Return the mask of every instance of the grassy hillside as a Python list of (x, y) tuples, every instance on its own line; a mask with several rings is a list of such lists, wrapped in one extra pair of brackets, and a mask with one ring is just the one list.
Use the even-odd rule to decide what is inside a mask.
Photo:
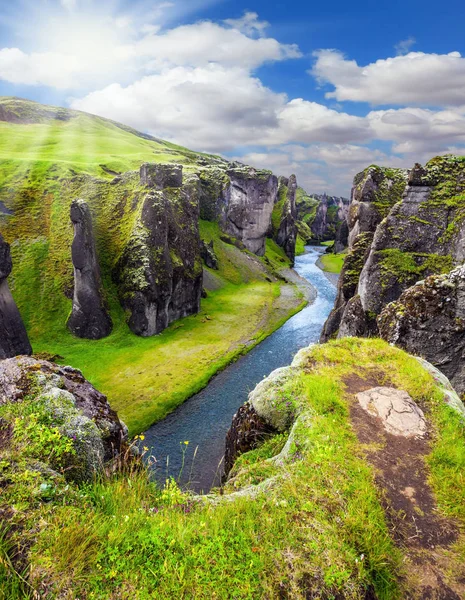
[[(282, 281), (274, 275), (274, 268), (288, 265), (287, 257), (276, 245), (269, 244), (266, 258), (261, 260), (220, 240), (218, 227), (213, 223), (203, 223), (202, 238), (213, 241), (220, 260), (220, 271), (207, 274), (205, 287), (210, 291), (203, 301), (201, 314), (175, 323), (159, 336), (144, 339), (134, 336), (128, 329), (112, 277), (115, 260), (125, 245), (133, 227), (140, 198), (146, 193), (140, 186), (137, 170), (142, 162), (173, 162), (184, 165), (185, 172), (199, 171), (206, 165), (225, 163), (222, 159), (193, 152), (139, 133), (107, 120), (82, 113), (53, 108), (11, 98), (0, 99), (0, 121), (0, 231), (11, 245), (14, 267), (9, 283), (26, 325), (34, 350), (59, 355), (61, 361), (82, 369), (88, 379), (104, 392), (134, 434), (163, 417), (178, 404), (203, 386), (213, 374), (235, 356), (275, 328), (303, 304), (297, 291), (286, 304), (279, 300)], [(73, 233), (68, 211), (72, 200), (79, 197), (87, 200), (92, 212), (105, 294), (114, 325), (113, 333), (105, 340), (93, 341), (74, 338), (65, 327), (71, 307), (73, 276), (70, 249)], [(113, 180), (118, 173), (125, 173), (118, 184)]]
[[(465, 498), (463, 480), (465, 465), (465, 432), (462, 418), (444, 403), (444, 395), (431, 375), (412, 357), (380, 340), (348, 338), (302, 350), (293, 377), (274, 391), (279, 403), (275, 410), (293, 411), (295, 420), (292, 430), (267, 438), (260, 447), (239, 457), (226, 487), (201, 498), (182, 492), (171, 479), (162, 490), (148, 480), (143, 470), (114, 474), (84, 486), (66, 483), (62, 476), (26, 471), (27, 461), (42, 460), (41, 443), (46, 448), (48, 439), (27, 438), (33, 433), (24, 427), (7, 442), (0, 466), (3, 505), (16, 508), (5, 512), (10, 523), (0, 533), (0, 579), (10, 600), (38, 597), (38, 591), (51, 598), (133, 598), (137, 600), (187, 598), (209, 599), (310, 598), (343, 598), (349, 600), (389, 600), (462, 597), (465, 548)], [(390, 436), (370, 437), (376, 428), (368, 416), (361, 422), (355, 393), (381, 384), (407, 391), (425, 412), (432, 432), (422, 443), (422, 456), (409, 455), (413, 443)], [(0, 413), (8, 423), (21, 418), (21, 411), (32, 410), (26, 402), (4, 406)], [(425, 520), (430, 523), (429, 537), (421, 533)], [(440, 542), (443, 529), (456, 534)], [(403, 510), (397, 510), (396, 500), (404, 499)], [(407, 499), (409, 491), (416, 493), (412, 504)], [(24, 446), (34, 448), (25, 457)], [(390, 469), (393, 451), (395, 468)]]

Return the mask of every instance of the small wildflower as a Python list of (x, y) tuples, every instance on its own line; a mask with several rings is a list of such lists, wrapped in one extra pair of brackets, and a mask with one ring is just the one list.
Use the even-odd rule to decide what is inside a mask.
[(184, 441), (184, 444), (187, 446), (189, 443), (189, 441)]
[(139, 438), (142, 442), (145, 438), (145, 436), (143, 435), (139, 435)]
[(146, 446), (144, 446), (143, 449), (144, 452), (146, 452), (150, 449)]

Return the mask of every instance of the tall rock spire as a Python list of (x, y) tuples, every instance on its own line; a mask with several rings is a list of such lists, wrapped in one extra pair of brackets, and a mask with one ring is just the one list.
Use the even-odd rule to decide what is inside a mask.
[(110, 334), (112, 327), (111, 319), (104, 305), (102, 294), (101, 276), (97, 257), (92, 227), (91, 213), (87, 204), (84, 200), (77, 199), (71, 204), (70, 217), (74, 227), (74, 237), (72, 245), (72, 259), (74, 267), (74, 290), (72, 311), (67, 324), (72, 333), (81, 338), (99, 339)]
[(10, 358), (19, 355), (28, 355), (33, 353), (23, 321), (9, 288), (7, 278), (11, 272), (12, 268), (12, 262), (10, 250), (10, 245), (4, 241), (3, 237), (0, 234), (0, 359)]

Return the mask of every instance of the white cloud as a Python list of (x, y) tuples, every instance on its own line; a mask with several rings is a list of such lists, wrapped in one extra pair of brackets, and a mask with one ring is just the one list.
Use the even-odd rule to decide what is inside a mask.
[(404, 55), (408, 53), (412, 47), (416, 44), (416, 39), (411, 36), (406, 39), (399, 42), (395, 45), (395, 48), (397, 55)]
[(75, 0), (60, 0), (61, 5), (65, 8), (69, 10), (71, 10), (75, 8), (77, 3), (77, 1)]
[(411, 52), (402, 56), (378, 60), (365, 66), (360, 66), (353, 60), (346, 59), (343, 54), (335, 50), (321, 50), (315, 53), (316, 61), (311, 71), (321, 84), (330, 83), (336, 90), (327, 93), (325, 97), (343, 101), (357, 101), (380, 105), (398, 104), (402, 105), (443, 106), (450, 105), (461, 105), (464, 101), (465, 77), (465, 60), (457, 51), (442, 55), (433, 53)]
[[(296, 45), (283, 44), (270, 37), (252, 37), (245, 32), (263, 32), (264, 23), (259, 21), (254, 13), (246, 13), (241, 21), (248, 24), (240, 30), (230, 24), (220, 24), (207, 21), (181, 26), (161, 32), (157, 23), (144, 22), (140, 25), (134, 15), (109, 12), (89, 13), (80, 10), (78, 14), (63, 13), (54, 15), (42, 22), (35, 35), (37, 51), (28, 53), (18, 48), (0, 48), (0, 79), (10, 82), (75, 90), (105, 85), (116, 81), (121, 84), (135, 79), (142, 74), (159, 73), (169, 67), (189, 66), (196, 67), (214, 63), (233, 68), (238, 67), (251, 70), (267, 62), (284, 60), (301, 57), (301, 53)], [(155, 4), (154, 15), (163, 8), (170, 8), (170, 3)], [(74, 5), (74, 0), (62, 0), (69, 9)]]
[(256, 39), (248, 36), (237, 29), (230, 29), (216, 23), (207, 21), (196, 24), (181, 26), (161, 34), (149, 35), (128, 49), (133, 56), (142, 58), (147, 61), (146, 70), (158, 70), (166, 65), (179, 66), (201, 66), (213, 62), (232, 67), (238, 66), (253, 69), (268, 61), (278, 61), (300, 57), (301, 53), (296, 45), (280, 44), (276, 39), (263, 37)]
[(259, 79), (250, 76), (247, 70), (227, 67), (211, 63), (205, 67), (178, 67), (145, 77), (126, 87), (114, 84), (73, 102), (71, 107), (111, 118), (131, 125), (140, 129), (199, 150), (222, 151), (231, 149), (238, 145), (249, 144), (268, 135), (278, 127), (277, 113), (287, 100), (284, 95), (274, 93), (263, 85)]
[(253, 36), (255, 34), (264, 35), (265, 30), (270, 24), (266, 21), (259, 21), (258, 14), (254, 12), (245, 12), (241, 18), (237, 19), (227, 19), (223, 22), (232, 27), (232, 28), (242, 32), (249, 36)]
[(168, 69), (156, 75), (148, 76), (126, 87), (115, 84), (76, 100), (71, 104), (74, 108), (114, 119), (199, 150), (220, 151), (233, 150), (236, 146), (255, 145), (271, 146), (292, 142), (302, 143), (364, 141), (371, 137), (370, 125), (366, 119), (335, 111), (320, 104), (299, 99), (288, 100), (285, 94), (278, 94), (265, 87), (258, 78), (251, 76), (246, 69), (210, 64), (203, 67), (180, 67)]

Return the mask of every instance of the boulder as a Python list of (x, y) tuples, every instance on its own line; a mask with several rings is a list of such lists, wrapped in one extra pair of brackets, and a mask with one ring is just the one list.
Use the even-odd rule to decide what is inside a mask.
[(81, 338), (100, 339), (110, 334), (112, 329), (112, 322), (104, 303), (100, 271), (96, 250), (92, 224), (92, 218), (88, 204), (83, 200), (77, 199), (71, 204), (70, 217), (74, 227), (74, 238), (72, 244), (72, 258), (74, 269), (74, 287), (72, 311), (67, 323), (68, 327), (73, 334)]
[(200, 252), (202, 260), (203, 260), (206, 266), (214, 270), (218, 270), (218, 259), (215, 253), (212, 239), (209, 244), (203, 240), (201, 240)]
[(12, 270), (12, 262), (10, 249), (10, 245), (4, 241), (3, 237), (0, 234), (0, 359), (10, 358), (22, 354), (31, 354), (32, 350), (25, 327), (18, 309), (10, 291), (7, 280)]
[(381, 420), (384, 428), (387, 432), (393, 435), (405, 437), (423, 437), (427, 430), (427, 425), (423, 412), (413, 400), (407, 392), (395, 388), (383, 387), (376, 387), (356, 394), (359, 403), (365, 411)]
[[(103, 466), (105, 462), (117, 457), (127, 436), (127, 429), (109, 405), (106, 397), (93, 387), (83, 376), (81, 372), (70, 367), (62, 367), (46, 361), (24, 356), (4, 360), (0, 362), (0, 407), (9, 403), (28, 403), (30, 412), (40, 412), (41, 420), (58, 429), (60, 434), (72, 440), (73, 453), (67, 458), (65, 474), (69, 480), (78, 481), (90, 480)], [(42, 457), (45, 463), (48, 457)]]
[(431, 276), (409, 288), (400, 296), (398, 300), (387, 305), (378, 317), (378, 326), (381, 337), (389, 342), (397, 345), (409, 352), (423, 357), (442, 371), (450, 380), (455, 389), (461, 394), (465, 393), (465, 267), (461, 266), (442, 276)]

